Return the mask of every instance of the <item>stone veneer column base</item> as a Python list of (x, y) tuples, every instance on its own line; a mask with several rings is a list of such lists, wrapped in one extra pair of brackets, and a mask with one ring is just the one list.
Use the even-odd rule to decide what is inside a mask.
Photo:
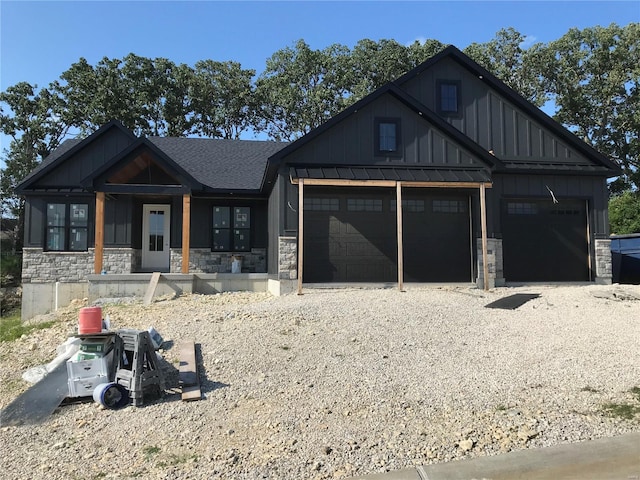
[(278, 279), (285, 280), (292, 280), (297, 279), (297, 237), (287, 237), (281, 236), (279, 238), (278, 251)]
[(612, 284), (612, 266), (611, 243), (611, 239), (595, 239), (595, 283), (600, 284)]
[[(505, 281), (503, 269), (503, 260), (502, 239), (492, 238), (487, 238), (487, 245), (488, 275), (488, 288), (500, 287), (505, 285)], [(484, 288), (484, 270), (482, 250), (482, 239), (478, 238), (476, 243), (477, 247), (477, 273), (476, 284), (478, 288)]]

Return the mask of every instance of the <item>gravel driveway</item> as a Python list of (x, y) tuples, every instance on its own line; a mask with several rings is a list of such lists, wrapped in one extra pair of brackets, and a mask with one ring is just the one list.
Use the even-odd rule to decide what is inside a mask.
[[(109, 411), (92, 402), (63, 406), (43, 425), (0, 428), (0, 451), (7, 479), (167, 478), (302, 479), (340, 478), (434, 463), (640, 431), (640, 393), (629, 390), (640, 386), (640, 286), (537, 286), (483, 290), (459, 287), (413, 287), (402, 293), (394, 289), (306, 289), (304, 294), (279, 297), (253, 293), (184, 296), (176, 299), (161, 299), (146, 308), (139, 303), (102, 305), (114, 328), (156, 328), (170, 344), (191, 339), (201, 346), (202, 401), (180, 402), (177, 386), (177, 347), (162, 351), (169, 390), (163, 399), (143, 406)], [(0, 347), (0, 408), (6, 405), (29, 385), (19, 377), (26, 368), (51, 360), (56, 349), (76, 327), (81, 301), (57, 314), (59, 324)], [(541, 295), (515, 310), (484, 309), (485, 305), (499, 298), (524, 291)], [(605, 414), (606, 404), (628, 404), (639, 413), (630, 419)]]

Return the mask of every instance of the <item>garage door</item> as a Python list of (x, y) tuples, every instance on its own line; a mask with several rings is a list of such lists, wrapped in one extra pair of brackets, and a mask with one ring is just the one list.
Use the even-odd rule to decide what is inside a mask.
[[(305, 198), (304, 253), (304, 281), (309, 283), (326, 282), (397, 282), (396, 205), (395, 192), (391, 190), (375, 189), (341, 191), (310, 191)], [(468, 204), (468, 196), (424, 196), (416, 195), (403, 195), (403, 224), (404, 242), (403, 246), (405, 281), (410, 282), (467, 282), (471, 280), (471, 258)]]
[(586, 202), (582, 200), (573, 200), (561, 199), (556, 205), (549, 199), (540, 200), (506, 200), (502, 202), (503, 255), (505, 280), (510, 281), (589, 281)]
[(403, 194), (403, 236), (404, 278), (405, 282), (468, 282), (472, 280), (469, 204), (469, 197), (456, 195), (439, 195), (419, 196), (415, 194)]

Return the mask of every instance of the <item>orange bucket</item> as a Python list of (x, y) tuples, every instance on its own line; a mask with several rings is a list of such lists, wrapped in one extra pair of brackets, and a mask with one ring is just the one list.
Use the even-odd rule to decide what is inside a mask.
[(78, 334), (86, 334), (101, 333), (102, 329), (102, 312), (101, 307), (85, 307), (80, 309), (79, 316)]

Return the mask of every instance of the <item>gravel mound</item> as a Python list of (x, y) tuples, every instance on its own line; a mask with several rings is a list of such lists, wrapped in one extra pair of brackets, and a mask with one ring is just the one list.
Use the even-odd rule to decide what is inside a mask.
[[(537, 286), (483, 290), (459, 287), (413, 287), (402, 293), (394, 289), (305, 289), (305, 294), (278, 297), (257, 293), (230, 293), (162, 298), (145, 307), (140, 302), (102, 303), (103, 315), (109, 314), (112, 328), (154, 328), (165, 338), (167, 348), (161, 351), (167, 383), (165, 397), (142, 406), (109, 411), (92, 402), (62, 406), (43, 425), (0, 428), (0, 450), (5, 478), (46, 479), (134, 478), (165, 479), (324, 479), (345, 477), (616, 435), (640, 429), (640, 413), (630, 418), (607, 414), (607, 404), (625, 404), (640, 412), (640, 366), (640, 286)], [(0, 407), (4, 407), (29, 386), (20, 377), (25, 369), (52, 360), (56, 349), (76, 327), (80, 301), (57, 313), (57, 325), (0, 346)], [(200, 375), (204, 397), (200, 402), (182, 402), (179, 395), (177, 343), (193, 339), (200, 347)], [(541, 295), (515, 310), (486, 309), (484, 305), (510, 294), (527, 292)]]

